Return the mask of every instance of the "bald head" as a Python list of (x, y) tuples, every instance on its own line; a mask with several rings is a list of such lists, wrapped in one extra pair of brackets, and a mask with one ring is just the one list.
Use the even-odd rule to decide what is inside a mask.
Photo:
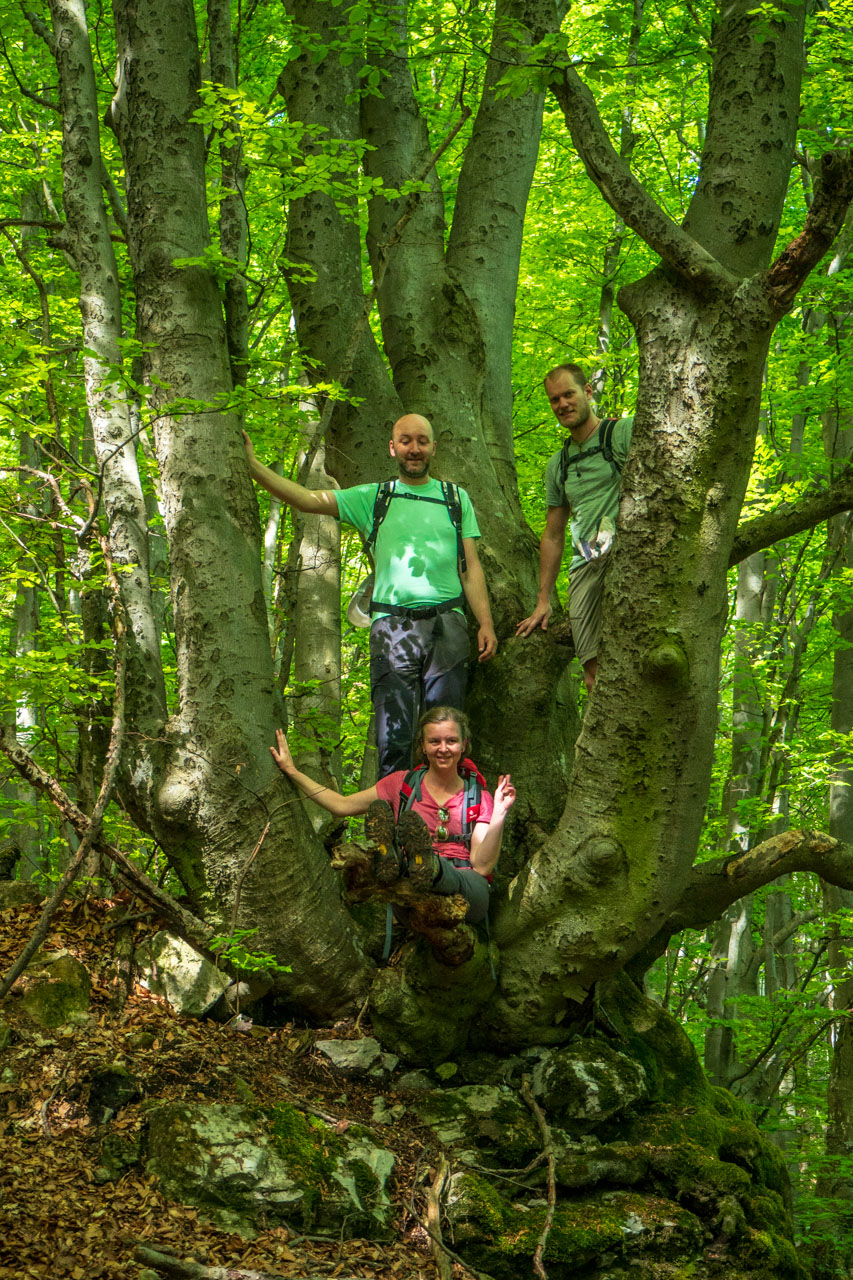
[(392, 439), (396, 439), (400, 434), (427, 433), (431, 441), (434, 439), (431, 422), (421, 415), (412, 413), (403, 416), (396, 421), (392, 429)]
[(436, 447), (431, 424), (426, 418), (418, 414), (406, 414), (395, 422), (389, 447), (391, 456), (396, 459), (401, 480), (409, 484), (428, 483), (431, 460), (435, 453)]

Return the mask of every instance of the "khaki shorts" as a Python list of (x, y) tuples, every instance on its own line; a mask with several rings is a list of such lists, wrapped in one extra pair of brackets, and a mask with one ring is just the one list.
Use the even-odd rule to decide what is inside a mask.
[(600, 631), (604, 577), (609, 561), (609, 553), (581, 565), (570, 573), (568, 609), (576, 655), (582, 666), (597, 655)]

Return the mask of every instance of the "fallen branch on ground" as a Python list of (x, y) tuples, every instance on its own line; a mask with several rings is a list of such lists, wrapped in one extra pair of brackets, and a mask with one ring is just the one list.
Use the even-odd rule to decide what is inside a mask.
[(534, 1099), (530, 1087), (529, 1077), (523, 1076), (521, 1088), (521, 1095), (536, 1119), (543, 1141), (543, 1150), (548, 1162), (548, 1206), (543, 1226), (534, 1255), (533, 1266), (534, 1273), (542, 1280), (547, 1280), (547, 1274), (542, 1261), (547, 1240), (552, 1225), (556, 1202), (556, 1182), (555, 1159), (550, 1129), (543, 1112)]

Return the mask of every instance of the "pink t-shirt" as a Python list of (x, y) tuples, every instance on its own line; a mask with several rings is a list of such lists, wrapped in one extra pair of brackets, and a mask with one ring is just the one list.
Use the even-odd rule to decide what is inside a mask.
[[(460, 778), (460, 790), (443, 806), (448, 810), (449, 818), (445, 824), (448, 832), (448, 840), (434, 844), (434, 851), (441, 857), (469, 859), (470, 855), (465, 845), (452, 839), (453, 835), (462, 836), (462, 807), (464, 795), (464, 785)], [(398, 770), (379, 780), (376, 785), (378, 797), (391, 805), (396, 819), (399, 815), (400, 789), (408, 771)], [(440, 807), (429, 793), (425, 780), (421, 782), (421, 800), (413, 803), (411, 808), (422, 817), (433, 837), (440, 822), (438, 811)], [(477, 822), (489, 823), (493, 813), (493, 795), (483, 788), (480, 799), (480, 810)]]

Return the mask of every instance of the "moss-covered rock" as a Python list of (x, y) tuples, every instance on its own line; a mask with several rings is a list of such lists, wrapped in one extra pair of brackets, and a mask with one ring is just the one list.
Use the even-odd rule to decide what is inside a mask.
[[(585, 1269), (607, 1258), (614, 1263), (652, 1256), (656, 1263), (677, 1261), (684, 1269), (679, 1273), (687, 1277), (689, 1262), (700, 1259), (705, 1235), (701, 1221), (673, 1201), (616, 1191), (578, 1197), (557, 1206), (543, 1257), (549, 1280), (570, 1280), (589, 1274)], [(545, 1222), (546, 1206), (541, 1202), (526, 1205), (508, 1203), (481, 1177), (469, 1172), (455, 1175), (447, 1209), (456, 1244), (466, 1259), (498, 1280), (512, 1280), (532, 1273), (532, 1261)]]
[(650, 1168), (649, 1152), (642, 1147), (621, 1143), (602, 1145), (594, 1142), (561, 1144), (558, 1139), (555, 1143), (556, 1153), (555, 1176), (558, 1186), (574, 1190), (594, 1187), (603, 1184), (609, 1187), (633, 1186), (647, 1178)]
[(476, 1149), (486, 1162), (505, 1167), (517, 1167), (526, 1163), (541, 1147), (541, 1138), (528, 1110), (511, 1089), (497, 1085), (469, 1085), (416, 1095), (409, 1104), (411, 1110), (431, 1128), (442, 1145)]
[(67, 952), (50, 954), (42, 953), (36, 956), (26, 970), (25, 988), (20, 1005), (31, 1020), (38, 1025), (47, 1028), (54, 1028), (82, 1018), (88, 1010), (90, 999), (90, 980), (86, 967)]
[(136, 1134), (107, 1133), (102, 1140), (98, 1164), (94, 1171), (94, 1179), (96, 1183), (116, 1182), (140, 1162), (141, 1154), (141, 1137)]
[(532, 1092), (543, 1107), (562, 1126), (579, 1133), (590, 1131), (648, 1095), (649, 1091), (644, 1068), (638, 1061), (615, 1048), (601, 1037), (594, 1037), (548, 1053), (534, 1068), (531, 1078)]
[(171, 1103), (148, 1107), (147, 1172), (158, 1177), (165, 1195), (198, 1206), (210, 1220), (227, 1229), (251, 1236), (261, 1220), (270, 1226), (287, 1220), (338, 1237), (385, 1238), (391, 1230), (392, 1206), (386, 1190), (395, 1163), (392, 1154), (375, 1144), (366, 1131), (354, 1125), (341, 1136), (323, 1122), (282, 1103), (268, 1109), (229, 1105), (194, 1105)]

